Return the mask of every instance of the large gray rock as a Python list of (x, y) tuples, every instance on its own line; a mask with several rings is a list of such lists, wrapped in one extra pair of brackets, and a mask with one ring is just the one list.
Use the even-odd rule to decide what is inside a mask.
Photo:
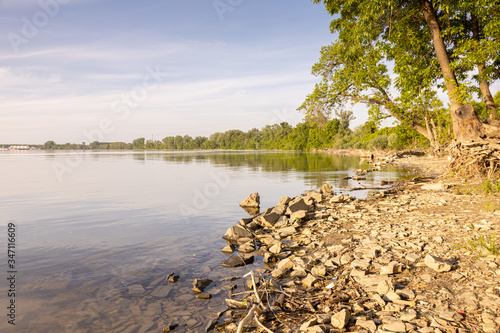
[(244, 238), (253, 238), (253, 234), (250, 229), (244, 226), (240, 225), (237, 225), (230, 227), (223, 236), (222, 238), (227, 241), (233, 243), (237, 243), (239, 239)]
[(239, 254), (237, 255), (232, 257), (228, 259), (221, 264), (221, 266), (226, 267), (238, 267), (248, 265), (253, 263), (254, 261), (254, 256), (249, 254)]
[(307, 210), (299, 210), (290, 214), (290, 220), (293, 221), (297, 220), (298, 219), (302, 219), (306, 218), (307, 214)]
[(258, 218), (261, 225), (265, 227), (274, 226), (274, 224), (278, 221), (281, 216), (279, 213), (272, 211), (270, 213), (264, 214)]
[(250, 253), (255, 251), (256, 249), (255, 243), (254, 241), (250, 241), (250, 242), (245, 243), (239, 246), (238, 251), (242, 253)]
[(209, 286), (213, 281), (209, 279), (195, 279), (193, 282), (193, 287), (192, 289), (194, 293), (202, 293), (205, 289), (205, 288)]
[(258, 193), (252, 193), (244, 199), (240, 204), (240, 206), (245, 207), (259, 207), (260, 205), (260, 197)]
[(432, 269), (438, 272), (446, 272), (451, 271), (452, 267), (450, 264), (443, 260), (435, 256), (429, 254), (425, 257), (424, 261), (427, 266)]
[(351, 316), (349, 311), (345, 309), (344, 309), (333, 316), (332, 315), (331, 322), (331, 323), (334, 328), (341, 329), (347, 326)]
[(307, 288), (309, 288), (313, 286), (318, 280), (316, 277), (310, 274), (309, 274), (300, 282)]
[(334, 193), (332, 186), (329, 184), (324, 184), (319, 191), (321, 193), (326, 196)]
[(298, 211), (308, 211), (310, 207), (307, 205), (302, 197), (297, 197), (290, 201), (286, 212), (287, 215), (290, 215)]
[(291, 198), (286, 196), (287, 197), (282, 197), (278, 203), (278, 206), (283, 205), (287, 206), (291, 200)]

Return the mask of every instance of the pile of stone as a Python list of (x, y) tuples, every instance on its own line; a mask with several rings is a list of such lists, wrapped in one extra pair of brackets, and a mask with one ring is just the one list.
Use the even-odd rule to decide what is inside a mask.
[[(223, 237), (229, 245), (222, 251), (236, 253), (221, 265), (228, 267), (249, 265), (257, 258), (262, 258), (266, 268), (256, 270), (256, 279), (242, 282), (245, 291), (236, 293), (236, 283), (226, 302), (229, 307), (207, 326), (207, 331), (242, 332), (245, 325), (245, 331), (294, 332), (500, 332), (500, 257), (483, 247), (467, 248), (465, 238), (479, 232), (491, 241), (495, 230), (500, 230), (500, 216), (493, 212), (474, 216), (467, 209), (467, 205), (475, 205), (471, 197), (461, 198), (449, 192), (424, 190), (417, 186), (412, 187), (402, 186), (390, 192), (385, 191), (368, 200), (357, 199), (348, 195), (334, 195), (331, 185), (326, 184), (318, 191), (309, 191), (301, 196), (293, 198), (284, 197), (276, 205), (251, 218), (241, 220), (239, 224), (230, 228)], [(253, 309), (250, 320), (241, 323), (243, 318), (249, 319), (249, 309)]]

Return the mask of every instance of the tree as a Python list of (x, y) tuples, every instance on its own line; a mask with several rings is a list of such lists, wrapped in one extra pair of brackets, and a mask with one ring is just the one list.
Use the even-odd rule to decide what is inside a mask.
[(56, 149), (57, 146), (55, 142), (53, 141), (48, 141), (44, 143), (43, 148), (43, 149), (48, 150)]
[[(348, 102), (370, 104), (370, 114), (382, 117), (389, 115), (411, 126), (430, 140), (433, 134), (429, 126), (439, 107), (437, 102), (436, 87), (441, 86), (446, 89), (449, 100), (454, 137), (460, 141), (468, 140), (500, 138), (500, 128), (482, 122), (470, 104), (472, 91), (479, 91), (479, 82), (483, 85), (494, 78), (495, 64), (500, 58), (497, 47), (500, 38), (499, 7), (495, 1), (475, 0), (471, 1), (459, 0), (398, 0), (312, 0), (316, 3), (324, 2), (326, 8), (334, 17), (331, 26), (332, 32), (338, 32), (339, 36), (336, 42), (322, 49), (320, 61), (313, 67), (313, 74), (324, 77), (301, 108), (312, 114), (318, 103), (333, 108), (343, 107)], [(480, 31), (476, 35), (468, 34), (463, 22), (473, 21), (476, 16)], [(472, 66), (483, 69), (476, 84), (468, 83), (468, 75)], [(397, 91), (396, 98), (391, 95), (391, 90)], [(386, 64), (392, 64), (393, 70), (389, 71)], [(462, 45), (461, 38), (470, 42)], [(479, 44), (485, 51), (478, 50)]]
[(141, 138), (134, 139), (132, 143), (133, 149), (137, 149), (141, 150), (144, 149), (145, 145), (145, 138), (143, 137)]

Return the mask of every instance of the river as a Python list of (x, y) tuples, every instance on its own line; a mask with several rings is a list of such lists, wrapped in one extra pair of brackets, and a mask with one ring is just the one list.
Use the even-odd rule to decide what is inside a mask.
[[(339, 187), (358, 186), (357, 182), (343, 179), (360, 167), (360, 158), (318, 153), (256, 151), (105, 152), (101, 151), (70, 152), (66, 151), (0, 151), (0, 173), (2, 177), (0, 193), (0, 225), (3, 231), (1, 245), (7, 255), (8, 225), (15, 229), (15, 265), (9, 269), (6, 254), (0, 264), (5, 277), (0, 284), (2, 319), (0, 326), (1, 332), (159, 332), (170, 325), (180, 325), (174, 332), (201, 332), (216, 312), (225, 309), (224, 301), (230, 282), (224, 282), (224, 278), (243, 275), (249, 268), (226, 269), (219, 266), (228, 256), (219, 251), (226, 245), (221, 236), (228, 228), (249, 215), (237, 205), (252, 191), (261, 194), (261, 209), (276, 205), (282, 196), (296, 196), (310, 189), (317, 190), (325, 183), (331, 184), (337, 192), (349, 192)], [(365, 186), (379, 186), (381, 180), (394, 180), (407, 175), (404, 171), (387, 168), (368, 174)], [(208, 290), (214, 297), (209, 300), (196, 299), (191, 291), (193, 279), (206, 277), (215, 281)], [(171, 272), (181, 276), (175, 285), (164, 280)], [(15, 326), (8, 323), (11, 303), (13, 299), (14, 303)], [(352, 195), (367, 197), (368, 191), (354, 191)], [(7, 280), (13, 274), (14, 282)]]

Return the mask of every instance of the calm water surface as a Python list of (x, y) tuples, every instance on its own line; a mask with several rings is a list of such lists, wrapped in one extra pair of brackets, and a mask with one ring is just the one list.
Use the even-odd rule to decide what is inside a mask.
[[(16, 308), (15, 329), (7, 323), (8, 282), (4, 277), (0, 286), (3, 313), (0, 331), (10, 332), (161, 332), (164, 327), (173, 324), (181, 325), (173, 332), (201, 332), (215, 313), (224, 309), (224, 300), (231, 282), (223, 282), (224, 278), (243, 275), (248, 269), (227, 269), (219, 266), (227, 257), (219, 251), (225, 244), (221, 237), (226, 230), (248, 214), (237, 205), (251, 192), (260, 192), (261, 208), (274, 207), (282, 196), (296, 196), (310, 189), (319, 189), (323, 183), (330, 183), (339, 193), (342, 186), (357, 186), (357, 182), (342, 180), (360, 166), (359, 158), (295, 152), (198, 151), (194, 152), (54, 152), (34, 151), (22, 152), (0, 151), (0, 172), (2, 179), (0, 190), (0, 224), (4, 233), (1, 243), (6, 250), (7, 223), (14, 223), (17, 229), (16, 250)], [(198, 300), (191, 294), (192, 279), (206, 277), (216, 281), (206, 290), (215, 296), (210, 300)], [(380, 180), (399, 179), (405, 173), (392, 168), (369, 174), (364, 185), (379, 185)], [(167, 283), (164, 278), (174, 272), (182, 277), (176, 284)], [(353, 195), (365, 198), (367, 191), (355, 191)], [(2, 271), (6, 272), (7, 262), (4, 258)]]

